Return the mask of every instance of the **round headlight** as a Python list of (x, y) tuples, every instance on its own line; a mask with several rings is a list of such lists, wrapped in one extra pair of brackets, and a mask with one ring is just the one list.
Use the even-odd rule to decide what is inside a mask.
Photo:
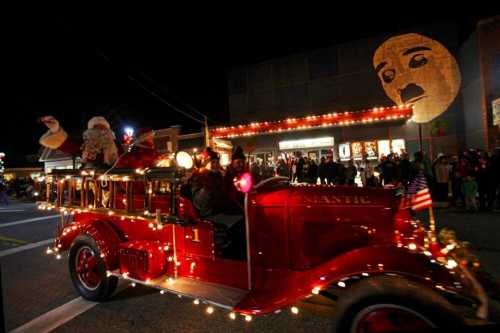
[(191, 169), (193, 166), (193, 160), (192, 158), (187, 152), (183, 151), (179, 151), (176, 155), (176, 161), (178, 166), (188, 169)]

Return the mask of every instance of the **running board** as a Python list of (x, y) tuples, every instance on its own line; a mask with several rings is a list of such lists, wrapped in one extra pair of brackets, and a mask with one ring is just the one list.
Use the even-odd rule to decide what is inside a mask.
[(146, 286), (162, 290), (179, 295), (188, 297), (193, 299), (197, 299), (201, 302), (209, 303), (215, 306), (231, 310), (247, 295), (248, 291), (218, 284), (201, 281), (188, 278), (180, 277), (176, 279), (166, 276), (165, 275), (148, 281), (138, 280), (122, 274), (117, 270), (107, 273), (122, 279)]

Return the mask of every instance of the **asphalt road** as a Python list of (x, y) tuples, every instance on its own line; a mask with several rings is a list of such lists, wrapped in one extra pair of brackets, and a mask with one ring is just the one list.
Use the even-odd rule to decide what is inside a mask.
[[(112, 331), (129, 332), (309, 332), (331, 332), (332, 324), (329, 318), (302, 311), (296, 316), (287, 311), (246, 322), (241, 318), (232, 322), (228, 317), (228, 312), (218, 309), (210, 316), (206, 315), (204, 306), (195, 306), (191, 300), (170, 295), (162, 295), (158, 292), (148, 288), (138, 286), (133, 288), (123, 284), (121, 290), (107, 303), (95, 304), (82, 301), (73, 288), (67, 269), (67, 256), (57, 261), (53, 256), (45, 255), (46, 243), (53, 237), (57, 219), (52, 212), (41, 212), (35, 209), (34, 204), (15, 203), (8, 207), (0, 206), (0, 261), (2, 269), (4, 308), (7, 331), (13, 330), (29, 323), (34, 324), (46, 321), (53, 321), (54, 332), (108, 332)], [(438, 227), (449, 226), (456, 230), (460, 238), (469, 240), (486, 269), (496, 276), (500, 278), (500, 243), (497, 236), (500, 231), (500, 213), (467, 214), (457, 211), (437, 211)], [(45, 218), (32, 221), (28, 220), (41, 217)]]

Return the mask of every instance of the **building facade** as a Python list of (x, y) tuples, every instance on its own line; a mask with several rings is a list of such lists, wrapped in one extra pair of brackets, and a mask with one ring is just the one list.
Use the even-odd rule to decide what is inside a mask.
[(305, 130), (301, 129), (279, 133), (238, 136), (231, 137), (234, 145), (241, 145), (248, 154), (275, 155), (291, 145), (295, 139), (297, 145), (318, 138), (330, 138), (323, 147), (319, 140), (311, 153), (321, 155), (330, 148), (338, 158), (341, 149), (357, 149), (360, 145), (369, 147), (371, 142), (392, 146), (395, 139), (397, 148), (403, 146), (411, 154), (421, 148), (431, 156), (436, 156), (440, 152), (452, 154), (465, 147), (488, 149), (498, 145), (498, 123), (494, 121), (494, 101), (500, 97), (500, 16), (479, 22), (476, 30), (464, 42), (460, 36), (460, 28), (456, 22), (444, 21), (393, 34), (388, 34), (342, 44), (239, 68), (232, 69), (228, 74), (230, 120), (232, 125), (260, 122), (271, 122), (295, 118), (356, 111), (377, 108), (389, 108), (406, 104), (413, 105), (414, 113), (410, 120), (373, 123), (345, 124)]

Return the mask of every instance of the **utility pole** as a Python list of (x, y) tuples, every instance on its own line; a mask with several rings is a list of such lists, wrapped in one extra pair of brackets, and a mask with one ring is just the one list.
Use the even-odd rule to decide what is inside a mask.
[(205, 142), (205, 146), (208, 147), (210, 146), (210, 142), (209, 131), (208, 126), (207, 117), (208, 116), (204, 115), (204, 132)]

